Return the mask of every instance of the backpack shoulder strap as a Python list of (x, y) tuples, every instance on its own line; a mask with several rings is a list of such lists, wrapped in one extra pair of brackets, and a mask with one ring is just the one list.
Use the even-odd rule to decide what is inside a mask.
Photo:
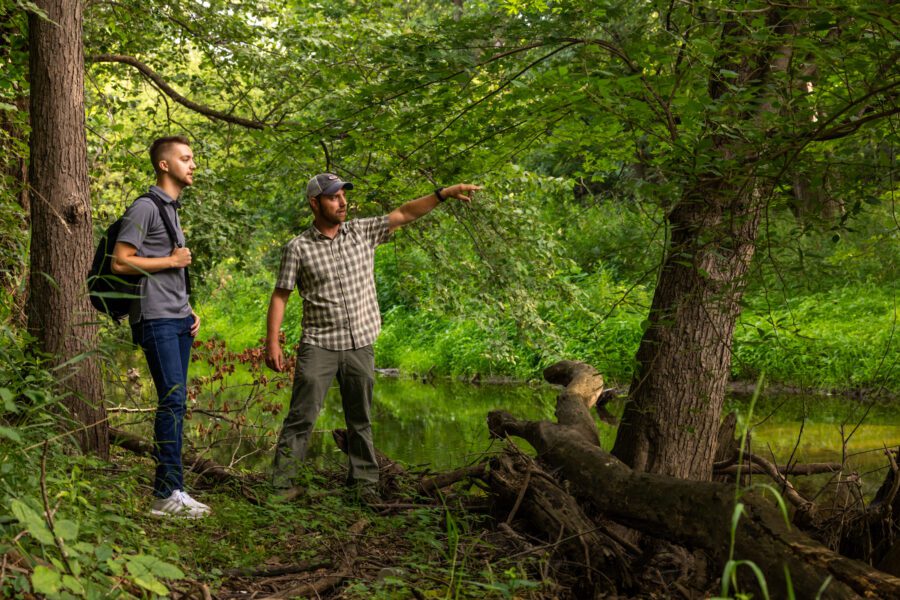
[[(149, 198), (156, 206), (172, 243), (174, 247), (183, 247), (183, 244), (179, 243), (174, 225), (165, 208), (165, 201), (151, 191), (148, 192), (140, 197)], [(190, 296), (192, 290), (190, 274), (188, 267), (183, 267), (184, 274), (186, 293)]]
[(167, 232), (174, 247), (182, 247), (182, 243), (179, 243), (174, 225), (165, 207), (166, 203), (158, 196), (151, 192), (149, 192), (141, 196), (149, 199), (156, 205)]

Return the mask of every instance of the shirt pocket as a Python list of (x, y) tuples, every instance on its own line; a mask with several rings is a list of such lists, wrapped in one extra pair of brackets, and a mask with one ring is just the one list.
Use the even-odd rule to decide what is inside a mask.
[(373, 261), (374, 253), (372, 248), (366, 244), (364, 240), (360, 239), (353, 239), (350, 243), (344, 244), (341, 250), (345, 265), (348, 274), (358, 276), (361, 274), (365, 274), (373, 269)]

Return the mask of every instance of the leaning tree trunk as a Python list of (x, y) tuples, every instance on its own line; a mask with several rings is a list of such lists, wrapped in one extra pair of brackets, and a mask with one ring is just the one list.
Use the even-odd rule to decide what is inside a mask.
[(724, 24), (713, 72), (725, 69), (736, 74), (735, 82), (756, 100), (752, 103), (732, 94), (730, 86), (715, 73), (709, 80), (709, 96), (725, 107), (720, 115), (749, 137), (725, 135), (716, 123), (707, 123), (705, 135), (709, 148), (698, 145), (697, 170), (681, 171), (685, 182), (682, 195), (667, 216), (671, 237), (656, 288), (646, 329), (637, 354), (638, 367), (612, 454), (637, 470), (702, 481), (711, 480), (721, 410), (731, 361), (732, 336), (755, 247), (765, 197), (775, 181), (755, 173), (767, 151), (764, 140), (748, 141), (751, 134), (761, 129), (760, 119), (773, 113), (783, 103), (784, 85), (775, 73), (785, 73), (791, 61), (793, 24), (775, 8), (765, 17), (772, 32), (780, 35), (761, 45), (748, 37), (750, 15), (735, 15)]
[(668, 254), (656, 288), (649, 318), (650, 325), (645, 332), (637, 354), (638, 367), (612, 454), (637, 470), (696, 480), (709, 480), (712, 474), (719, 424), (731, 359), (732, 333), (739, 314), (744, 282), (754, 251), (761, 207), (752, 194), (719, 180), (698, 186), (684, 198), (668, 217), (672, 230)]
[(29, 178), (31, 185), (32, 223), (30, 293), (27, 307), (28, 329), (38, 339), (41, 349), (53, 355), (58, 364), (66, 366), (58, 373), (64, 402), (76, 424), (74, 431), (83, 449), (107, 456), (109, 448), (99, 364), (90, 355), (80, 361), (73, 359), (91, 352), (98, 333), (86, 292), (85, 281), (93, 247), (85, 129), (83, 75), (84, 69), (82, 35), (83, 7), (81, 0), (38, 0), (39, 7), (47, 13), (47, 20), (31, 13), (29, 20), (31, 141)]

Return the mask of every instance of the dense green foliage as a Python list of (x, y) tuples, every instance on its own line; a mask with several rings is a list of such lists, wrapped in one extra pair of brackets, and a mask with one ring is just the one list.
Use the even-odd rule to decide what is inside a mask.
[[(260, 131), (209, 120), (153, 90), (138, 71), (117, 62), (92, 61), (87, 92), (97, 225), (110, 221), (148, 182), (146, 140), (164, 132), (189, 131), (202, 166), (183, 216), (205, 288), (195, 298), (211, 332), (237, 347), (254, 345), (264, 334), (264, 316), (281, 246), (310, 222), (302, 191), (307, 176), (328, 166), (358, 184), (351, 196), (356, 216), (379, 214), (430, 189), (428, 183), (470, 179), (487, 186), (471, 207), (449, 206), (410, 228), (379, 252), (377, 274), (386, 330), (379, 344), (379, 363), (420, 372), (538, 377), (542, 367), (563, 356), (586, 359), (622, 385), (629, 381), (668, 233), (663, 218), (685, 179), (702, 167), (707, 140), (700, 123), (727, 123), (744, 107), (743, 86), (723, 65), (719, 82), (732, 90), (718, 102), (710, 99), (704, 83), (718, 29), (714, 21), (701, 24), (684, 56), (673, 55), (668, 29), (695, 17), (685, 11), (614, 3), (536, 3), (467, 3), (464, 10), (375, 2), (330, 4), (328, 8), (257, 3), (234, 12), (221, 4), (177, 6), (122, 3), (89, 7), (87, 55), (134, 54), (181, 93), (199, 103), (266, 125)], [(853, 137), (802, 145), (790, 165), (762, 167), (786, 170), (785, 184), (773, 189), (734, 351), (733, 373), (744, 378), (765, 370), (778, 381), (822, 388), (899, 388), (894, 328), (898, 245), (892, 178), (896, 170), (891, 126), (866, 126)], [(790, 99), (794, 111), (740, 126), (749, 144), (777, 145), (758, 137), (787, 122), (796, 136), (826, 126), (812, 118), (843, 102), (837, 78), (866, 80), (866, 61), (882, 61), (884, 51), (874, 42), (840, 50), (855, 61), (831, 64), (836, 50), (821, 42), (838, 9), (826, 3), (809, 17), (800, 47), (829, 68), (815, 82), (815, 92)], [(670, 94), (678, 141), (667, 140), (669, 127), (647, 103), (647, 86)], [(891, 28), (877, 7), (848, 13), (854, 27)], [(627, 65), (591, 42), (607, 31), (632, 61)], [(285, 330), (290, 341), (298, 337), (299, 302), (293, 300)], [(775, 30), (754, 21), (760, 46), (774, 40)], [(824, 303), (835, 308), (828, 318), (798, 307)], [(653, 78), (629, 70), (629, 64), (657, 65)], [(857, 294), (869, 298), (867, 306), (849, 301)], [(517, 18), (496, 20), (505, 11)], [(825, 192), (810, 201), (811, 189)]]
[[(353, 216), (377, 215), (443, 184), (466, 180), (485, 186), (470, 206), (449, 202), (378, 250), (376, 274), (384, 327), (377, 344), (377, 364), (421, 375), (538, 379), (542, 368), (563, 357), (594, 364), (613, 384), (628, 385), (668, 240), (666, 215), (697, 175), (743, 171), (741, 159), (717, 162), (711, 147), (722, 139), (739, 140), (756, 176), (772, 183), (732, 352), (732, 376), (806, 387), (894, 396), (900, 391), (898, 312), (900, 236), (897, 213), (896, 21), (887, 2), (813, 2), (799, 6), (752, 2), (672, 2), (499, 0), (450, 3), (339, 0), (331, 3), (121, 0), (88, 3), (85, 9), (86, 119), (95, 228), (102, 231), (152, 180), (146, 149), (153, 137), (189, 134), (200, 166), (182, 213), (198, 283), (194, 300), (208, 345), (193, 368), (196, 408), (232, 419), (228, 450), (268, 451), (286, 383), (255, 365), (228, 381), (254, 409), (234, 420), (223, 374), (239, 352), (259, 346), (282, 245), (308, 225), (311, 217), (302, 192), (310, 174), (331, 169), (357, 184), (351, 196)], [(29, 1), (0, 0), (0, 446), (2, 549), (32, 558), (33, 575), (4, 578), (0, 595), (39, 591), (50, 597), (98, 597), (116, 580), (123, 595), (150, 597), (194, 577), (216, 583), (226, 567), (260, 565), (273, 537), (293, 540), (284, 561), (307, 558), (315, 540), (346, 529), (359, 514), (337, 497), (299, 508), (250, 507), (235, 491), (214, 494), (215, 516), (186, 540), (180, 527), (144, 520), (147, 465), (116, 455), (115, 466), (72, 454), (72, 441), (57, 432), (70, 425), (53, 392), (55, 373), (33, 349), (23, 323), (29, 233), (21, 170), (28, 153), (27, 12), (36, 10)], [(418, 575), (420, 588), (451, 597), (511, 596), (534, 587), (524, 563), (513, 561), (495, 567), (457, 562), (468, 521), (450, 511), (417, 511), (373, 525), (400, 549), (399, 562)], [(108, 325), (98, 343), (113, 403), (135, 408), (153, 403), (149, 386), (129, 397), (126, 367), (147, 381), (140, 355), (127, 344), (127, 328)], [(774, 97), (763, 111), (749, 92), (758, 81), (737, 77), (749, 56), (788, 37), (768, 15), (777, 9), (784, 22), (793, 21), (796, 59), (769, 78)], [(736, 14), (753, 42), (718, 63), (716, 52)], [(390, 597), (400, 582), (389, 579), (350, 588), (357, 597)], [(283, 330), (291, 345), (300, 339), (300, 301), (292, 298)], [(198, 421), (187, 429), (190, 440), (200, 441), (229, 420)], [(161, 81), (200, 106), (206, 117), (162, 91)], [(135, 58), (161, 78), (155, 81), (119, 57)], [(53, 525), (41, 516), (49, 504), (55, 511)], [(389, 538), (392, 530), (413, 531), (400, 539)], [(311, 473), (312, 488), (327, 484)]]

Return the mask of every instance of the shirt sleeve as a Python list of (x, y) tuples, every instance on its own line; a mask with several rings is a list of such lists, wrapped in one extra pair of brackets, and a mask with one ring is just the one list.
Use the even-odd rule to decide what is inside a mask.
[(155, 220), (159, 218), (158, 209), (150, 200), (138, 199), (126, 211), (123, 217), (121, 227), (116, 242), (123, 242), (132, 245), (140, 251), (148, 233), (155, 224)]
[(385, 216), (360, 219), (356, 221), (357, 226), (362, 236), (373, 248), (389, 241), (391, 237), (388, 216), (384, 215)]
[(288, 290), (293, 290), (297, 283), (297, 276), (299, 272), (300, 262), (299, 254), (293, 244), (286, 244), (283, 248), (282, 253), (282, 257), (278, 275), (276, 282), (275, 287)]

